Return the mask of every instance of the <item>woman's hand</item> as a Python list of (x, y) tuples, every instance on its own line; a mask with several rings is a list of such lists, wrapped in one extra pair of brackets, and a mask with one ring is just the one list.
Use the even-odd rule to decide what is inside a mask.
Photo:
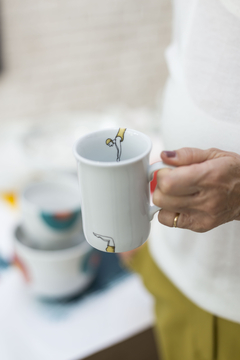
[(162, 152), (161, 157), (164, 163), (171, 165), (177, 166), (177, 168), (172, 170), (166, 168), (158, 171), (157, 178), (157, 185), (153, 195), (153, 203), (162, 208), (158, 215), (159, 222), (172, 228), (174, 219), (177, 213), (180, 213), (177, 222), (177, 227), (182, 228), (189, 229), (196, 232), (205, 232), (227, 222), (234, 220), (240, 220), (240, 155), (215, 149), (202, 150), (194, 148), (183, 148), (176, 151)]

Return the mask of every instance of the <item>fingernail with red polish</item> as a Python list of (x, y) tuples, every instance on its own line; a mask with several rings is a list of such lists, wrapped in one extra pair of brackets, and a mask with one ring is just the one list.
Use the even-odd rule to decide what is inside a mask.
[(171, 158), (176, 156), (176, 151), (163, 151), (163, 152), (167, 157)]

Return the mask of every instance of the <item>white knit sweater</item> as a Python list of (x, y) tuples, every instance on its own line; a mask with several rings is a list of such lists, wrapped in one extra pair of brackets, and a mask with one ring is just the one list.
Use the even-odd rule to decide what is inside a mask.
[[(240, 13), (239, 0), (174, 0), (174, 27), (172, 43), (166, 53), (167, 60), (171, 76), (165, 91), (163, 112), (161, 120), (161, 132), (164, 144), (166, 150), (172, 150), (187, 146), (205, 149), (212, 147), (235, 152), (240, 154)], [(155, 261), (172, 281), (189, 299), (202, 308), (221, 317), (240, 323), (240, 221), (233, 221), (205, 233), (196, 233), (188, 230), (169, 228), (159, 224), (156, 218), (153, 222), (149, 244), (151, 253)]]

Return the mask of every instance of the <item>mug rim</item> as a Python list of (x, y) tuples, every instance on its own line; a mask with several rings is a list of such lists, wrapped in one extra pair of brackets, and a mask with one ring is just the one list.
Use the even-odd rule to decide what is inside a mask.
[(78, 146), (82, 141), (88, 137), (93, 136), (102, 132), (102, 133), (108, 131), (116, 130), (116, 131), (120, 128), (118, 127), (115, 127), (111, 128), (106, 128), (95, 131), (94, 132), (90, 132), (86, 134), (81, 137), (76, 141), (75, 142), (73, 146), (73, 153), (75, 157), (79, 162), (100, 167), (116, 167), (128, 165), (136, 162), (142, 159), (147, 155), (149, 154), (152, 148), (152, 142), (150, 138), (145, 134), (139, 131), (133, 129), (127, 128), (127, 130), (131, 132), (141, 136), (147, 140), (148, 146), (147, 150), (146, 150), (140, 155), (139, 155), (127, 160), (122, 160), (119, 162), (105, 162), (94, 160), (90, 160), (80, 155), (77, 150)]

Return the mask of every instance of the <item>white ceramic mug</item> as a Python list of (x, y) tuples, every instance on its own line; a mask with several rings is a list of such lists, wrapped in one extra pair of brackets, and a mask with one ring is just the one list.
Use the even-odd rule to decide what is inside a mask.
[(33, 244), (41, 249), (59, 249), (66, 246), (71, 239), (79, 234), (82, 229), (82, 225), (80, 199), (80, 195), (77, 180), (71, 177), (63, 176), (56, 179), (52, 178), (29, 184), (23, 191), (20, 198), (20, 202), (23, 227), (25, 234)]
[(61, 298), (73, 296), (80, 293), (86, 289), (95, 278), (100, 261), (100, 253), (89, 245), (82, 234), (75, 239), (68, 248), (57, 250), (47, 251), (34, 248), (25, 236), (21, 226), (17, 226), (15, 230), (14, 246), (15, 250), (15, 264), (19, 267), (22, 272), (31, 292), (35, 295), (42, 297), (55, 298)]
[(78, 174), (81, 195), (83, 226), (85, 236), (90, 245), (102, 251), (113, 252), (124, 252), (137, 248), (147, 240), (150, 230), (150, 223), (154, 214), (160, 208), (150, 205), (150, 188), (149, 184), (155, 171), (169, 166), (159, 162), (149, 165), (149, 156), (152, 146), (151, 139), (144, 134), (131, 129), (117, 128), (102, 130), (88, 134), (78, 140), (74, 147), (74, 154), (77, 160)]

